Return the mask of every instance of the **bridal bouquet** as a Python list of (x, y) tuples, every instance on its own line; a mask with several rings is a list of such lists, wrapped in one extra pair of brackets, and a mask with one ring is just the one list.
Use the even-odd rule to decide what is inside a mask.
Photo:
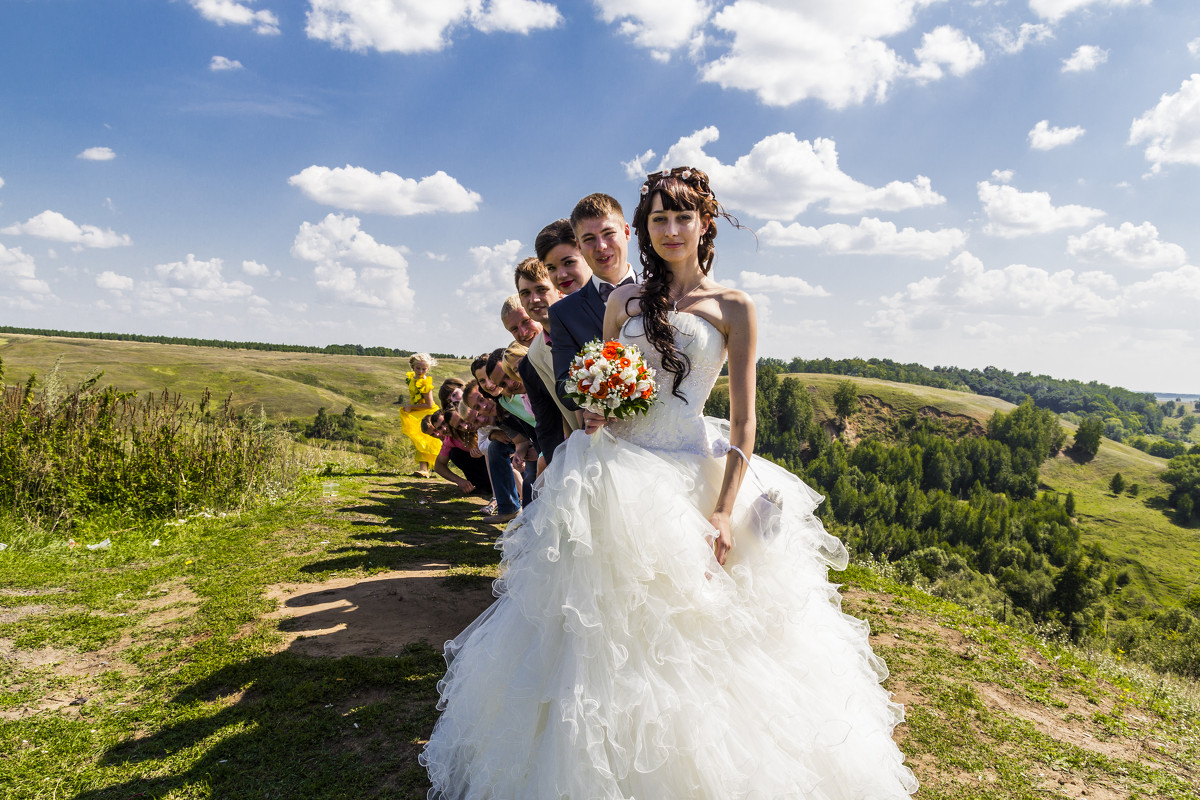
[(646, 414), (656, 397), (655, 371), (646, 366), (639, 348), (614, 341), (601, 342), (597, 339), (587, 343), (571, 364), (565, 386), (567, 395), (583, 409), (622, 419), (637, 413)]

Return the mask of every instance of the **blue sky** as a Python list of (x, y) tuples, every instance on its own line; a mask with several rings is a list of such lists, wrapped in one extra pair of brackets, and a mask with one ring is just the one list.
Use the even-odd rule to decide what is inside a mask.
[(592, 0), (308, 0), (6, 0), (0, 17), (0, 320), (19, 326), (315, 344), (348, 342), (457, 353), (476, 353), (505, 343), (497, 312), (538, 230), (593, 190), (609, 192), (632, 210), (643, 172), (688, 162), (709, 171), (717, 197), (748, 229), (719, 231), (717, 277), (754, 295), (761, 319), (760, 354), (784, 357), (884, 357), (933, 365), (993, 366), (1160, 391), (1200, 392), (1200, 227), (1200, 5), (1190, 0)]

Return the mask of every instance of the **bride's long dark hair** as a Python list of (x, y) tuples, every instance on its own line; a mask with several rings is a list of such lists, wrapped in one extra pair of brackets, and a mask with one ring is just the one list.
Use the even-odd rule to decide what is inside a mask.
[(643, 290), (640, 297), (642, 323), (646, 338), (660, 354), (663, 368), (673, 375), (671, 394), (687, 402), (679, 387), (691, 368), (688, 355), (678, 349), (675, 342), (675, 328), (668, 318), (670, 285), (672, 272), (667, 264), (654, 250), (648, 229), (648, 220), (654, 196), (661, 195), (664, 211), (695, 211), (701, 218), (708, 216), (711, 222), (700, 238), (697, 252), (702, 273), (707, 276), (711, 270), (715, 256), (713, 245), (717, 232), (715, 222), (718, 217), (723, 217), (739, 228), (738, 222), (721, 208), (710, 189), (708, 176), (701, 170), (691, 167), (678, 167), (649, 174), (641, 189), (641, 197), (634, 213), (632, 223), (637, 235), (640, 262), (643, 268)]

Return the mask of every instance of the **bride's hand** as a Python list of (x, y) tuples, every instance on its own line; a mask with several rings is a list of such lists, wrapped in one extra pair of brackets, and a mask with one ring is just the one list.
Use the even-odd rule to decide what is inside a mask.
[(596, 432), (606, 425), (608, 421), (603, 415), (590, 411), (583, 411), (583, 428), (586, 433), (591, 434)]
[(714, 554), (719, 564), (723, 566), (733, 546), (733, 540), (730, 525), (729, 514), (715, 513), (710, 516), (709, 521), (715, 529), (716, 536), (713, 541)]

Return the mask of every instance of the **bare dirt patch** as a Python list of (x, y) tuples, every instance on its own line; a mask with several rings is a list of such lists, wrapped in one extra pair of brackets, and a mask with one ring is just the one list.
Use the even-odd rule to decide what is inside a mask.
[[(143, 597), (132, 597), (132, 610), (113, 612), (96, 612), (108, 617), (145, 614), (134, 630), (124, 632), (117, 642), (94, 651), (80, 652), (72, 648), (44, 647), (30, 649), (16, 647), (12, 639), (0, 639), (0, 660), (15, 667), (18, 675), (23, 672), (53, 676), (50, 688), (17, 707), (0, 710), (0, 719), (17, 719), (47, 712), (55, 712), (76, 717), (81, 708), (100, 693), (98, 675), (115, 670), (128, 675), (137, 672), (136, 668), (121, 658), (121, 654), (134, 643), (139, 631), (159, 630), (179, 623), (188, 617), (199, 603), (199, 598), (179, 580), (152, 589)], [(13, 622), (29, 616), (84, 610), (78, 607), (31, 604), (0, 609), (0, 622)], [(40, 594), (59, 594), (59, 591), (35, 592), (13, 590), (5, 593), (11, 596), (34, 597)], [(8, 688), (19, 690), (29, 681), (26, 676)]]
[(16, 622), (28, 616), (37, 615), (49, 611), (52, 607), (45, 605), (35, 604), (33, 605), (26, 605), (4, 608), (0, 608), (0, 624)]
[(312, 657), (335, 657), (347, 655), (392, 655), (400, 653), (406, 645), (423, 641), (436, 647), (455, 636), (491, 604), (494, 598), (488, 581), (480, 580), (476, 586), (446, 581), (447, 565), (427, 564), (415, 569), (393, 571), (366, 578), (341, 578), (319, 583), (282, 584), (272, 588), (266, 595), (280, 602), (280, 608), (268, 616), (277, 620), (287, 650)]
[[(38, 672), (52, 670), (55, 677), (72, 679), (68, 688), (58, 687), (17, 707), (0, 710), (0, 719), (18, 719), (50, 711), (58, 711), (75, 717), (80, 709), (96, 692), (95, 676), (110, 670), (128, 671), (131, 667), (112, 654), (120, 650), (119, 646), (91, 653), (79, 653), (72, 650), (47, 647), (32, 649), (17, 649), (12, 640), (0, 638), (0, 661), (15, 663), (19, 669)], [(20, 689), (19, 684), (10, 688)]]

